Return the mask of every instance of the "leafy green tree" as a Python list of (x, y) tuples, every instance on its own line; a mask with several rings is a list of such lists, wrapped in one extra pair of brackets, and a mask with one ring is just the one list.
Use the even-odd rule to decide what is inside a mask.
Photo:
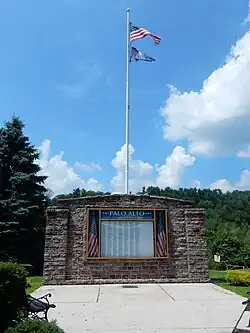
[(10, 256), (14, 259), (27, 263), (33, 264), (42, 263), (43, 249), (44, 225), (45, 221), (44, 217), (46, 202), (46, 194), (47, 190), (44, 186), (45, 176), (39, 175), (40, 167), (36, 162), (39, 157), (37, 149), (29, 142), (29, 138), (23, 134), (24, 124), (18, 117), (13, 116), (11, 121), (7, 121), (0, 130), (0, 166), (2, 170), (1, 176), (0, 193), (0, 260), (6, 260)]

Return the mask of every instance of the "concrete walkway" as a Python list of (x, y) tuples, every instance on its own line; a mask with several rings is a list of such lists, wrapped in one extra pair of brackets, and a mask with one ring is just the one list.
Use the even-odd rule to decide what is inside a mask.
[(153, 284), (147, 285), (139, 283), (138, 288), (130, 288), (119, 285), (67, 286), (43, 286), (32, 294), (37, 297), (49, 292), (54, 296), (50, 299), (58, 306), (49, 311), (49, 319), (56, 319), (59, 325), (68, 333), (79, 333), (88, 332), (101, 333), (105, 332), (118, 333), (137, 333), (141, 332), (150, 333), (156, 332), (163, 333), (202, 333), (206, 332), (221, 333), (227, 333), (231, 332), (243, 309), (241, 302), (245, 299), (212, 284)]

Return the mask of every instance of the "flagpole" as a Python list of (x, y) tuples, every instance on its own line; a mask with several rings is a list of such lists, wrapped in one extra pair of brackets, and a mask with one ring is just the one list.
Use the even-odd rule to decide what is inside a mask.
[(128, 194), (129, 192), (129, 113), (130, 109), (129, 98), (129, 78), (130, 70), (129, 72), (130, 62), (130, 46), (131, 48), (130, 41), (130, 10), (128, 7), (127, 12), (127, 51), (126, 78), (126, 131), (126, 136), (125, 140), (126, 148), (126, 154), (125, 175), (125, 193)]

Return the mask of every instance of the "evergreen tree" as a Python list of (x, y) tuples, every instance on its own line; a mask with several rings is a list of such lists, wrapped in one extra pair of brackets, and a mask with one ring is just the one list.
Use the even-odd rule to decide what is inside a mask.
[(13, 116), (11, 121), (5, 122), (4, 126), (0, 130), (0, 166), (1, 170), (0, 195), (0, 259), (6, 259), (7, 256), (11, 256), (23, 262), (34, 264), (41, 260), (41, 249), (36, 248), (39, 240), (42, 248), (44, 228), (44, 217), (46, 201), (46, 195), (47, 189), (43, 186), (46, 176), (39, 175), (40, 168), (36, 161), (39, 157), (37, 149), (29, 142), (29, 138), (23, 134), (24, 124), (18, 117)]

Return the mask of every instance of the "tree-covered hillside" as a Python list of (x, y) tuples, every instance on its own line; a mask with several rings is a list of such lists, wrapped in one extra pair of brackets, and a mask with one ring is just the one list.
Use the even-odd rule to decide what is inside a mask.
[(150, 195), (158, 195), (184, 199), (189, 199), (194, 201), (198, 207), (205, 208), (205, 223), (207, 235), (207, 239), (209, 251), (210, 265), (213, 265), (213, 254), (220, 254), (222, 262), (219, 266), (224, 269), (228, 265), (237, 265), (250, 267), (250, 191), (236, 191), (224, 193), (220, 190), (200, 189), (193, 188), (187, 189), (188, 188), (173, 189), (169, 188), (161, 189), (157, 187), (150, 187), (146, 189), (144, 187), (141, 193), (146, 193)]

